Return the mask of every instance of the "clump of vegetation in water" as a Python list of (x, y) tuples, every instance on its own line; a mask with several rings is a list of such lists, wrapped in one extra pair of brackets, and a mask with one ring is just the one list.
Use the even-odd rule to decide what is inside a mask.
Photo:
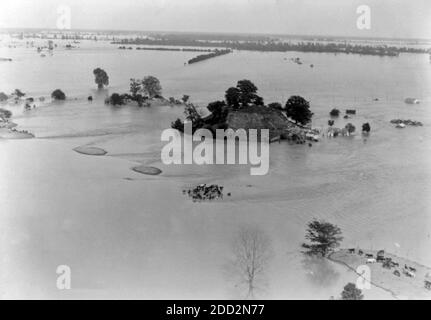
[(113, 93), (110, 97), (105, 100), (106, 105), (107, 104), (110, 104), (114, 106), (121, 105), (122, 105), (126, 104), (127, 98), (127, 96), (123, 94), (124, 95), (121, 95), (117, 93)]
[(308, 124), (311, 120), (313, 114), (310, 110), (309, 102), (300, 96), (291, 96), (286, 103), (285, 108), (286, 115), (296, 122), (303, 125)]
[(189, 100), (190, 96), (188, 95), (183, 95), (183, 96), (180, 100), (173, 97), (169, 97), (169, 103), (172, 105), (176, 105), (187, 104)]
[[(108, 104), (117, 105), (122, 105), (126, 104), (130, 101), (135, 101), (140, 107), (145, 106), (151, 106), (147, 101), (149, 99), (164, 99), (161, 95), (162, 89), (160, 82), (156, 77), (152, 76), (148, 76), (143, 79), (130, 78), (130, 86), (129, 93), (121, 94), (116, 93), (104, 101)], [(175, 98), (174, 100), (169, 100), (174, 102), (175, 102)]]
[(346, 124), (345, 128), (349, 134), (353, 133), (356, 129), (354, 125), (350, 123)]
[(65, 94), (62, 90), (58, 89), (57, 89), (53, 91), (51, 95), (51, 98), (55, 100), (64, 100), (66, 99), (66, 95)]
[(8, 95), (7, 96), (4, 92), (0, 92), (0, 101), (5, 101), (9, 98)]
[(394, 124), (401, 124), (415, 126), (423, 126), (423, 125), (420, 121), (416, 121), (408, 119), (408, 120), (397, 119), (393, 119), (393, 120), (389, 121)]
[(339, 110), (335, 108), (331, 110), (329, 114), (330, 114), (331, 117), (338, 117), (340, 113), (340, 110)]
[(20, 89), (15, 89), (15, 91), (11, 94), (14, 96), (18, 99), (19, 99), (25, 96), (25, 92), (24, 94)]
[(184, 195), (186, 192), (190, 198), (191, 197), (194, 201), (213, 200), (218, 199), (222, 199), (223, 197), (223, 186), (219, 186), (215, 184), (211, 185), (201, 184), (189, 190), (183, 190)]
[(10, 118), (12, 117), (12, 112), (6, 109), (2, 108), (0, 108), (0, 119), (4, 121), (5, 121)]
[(172, 105), (181, 105), (182, 103), (182, 101), (177, 99), (173, 97), (169, 97), (169, 104)]
[(161, 97), (162, 89), (159, 79), (153, 76), (146, 76), (142, 81), (142, 89), (143, 91), (150, 99), (155, 98), (159, 98)]
[(368, 123), (364, 123), (362, 126), (362, 132), (369, 133), (371, 129), (370, 124)]
[(105, 70), (104, 70), (100, 68), (97, 68), (93, 70), (93, 73), (95, 77), (95, 82), (98, 86), (98, 89), (103, 89), (103, 87), (109, 85), (109, 77)]
[[(186, 103), (184, 111), (185, 116), (186, 120), (190, 121), (192, 124), (192, 130), (193, 134), (197, 129), (204, 127), (205, 123), (205, 121), (203, 120), (201, 115), (196, 108), (193, 103)], [(184, 122), (179, 119), (178, 117), (178, 119), (171, 123), (171, 127), (181, 132), (184, 132)]]
[(181, 120), (181, 119), (178, 118), (178, 119), (171, 123), (171, 127), (174, 129), (179, 130), (177, 131), (183, 132), (184, 128), (184, 124)]

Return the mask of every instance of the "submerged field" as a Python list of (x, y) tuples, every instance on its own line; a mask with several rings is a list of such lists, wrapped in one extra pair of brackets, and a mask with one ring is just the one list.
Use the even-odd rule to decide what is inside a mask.
[[(19, 127), (36, 134), (33, 140), (0, 140), (0, 199), (2, 206), (0, 217), (1, 296), (13, 298), (78, 298), (231, 298), (243, 296), (225, 268), (232, 255), (232, 242), (241, 227), (258, 226), (270, 237), (274, 253), (266, 274), (267, 284), (258, 296), (264, 298), (300, 298), (323, 299), (339, 295), (346, 282), (356, 282), (357, 275), (339, 264), (305, 259), (300, 250), (307, 222), (314, 218), (320, 218), (339, 225), (344, 235), (343, 247), (359, 247), (385, 250), (426, 265), (431, 265), (430, 157), (431, 153), (431, 66), (426, 55), (402, 55), (398, 58), (367, 57), (325, 54), (237, 52), (189, 66), (183, 64), (195, 54), (182, 52), (122, 51), (105, 44), (94, 45), (83, 42), (81, 48), (69, 51), (59, 50), (51, 57), (42, 58), (29, 48), (0, 48), (1, 56), (12, 57), (14, 62), (0, 63), (0, 91), (9, 92), (19, 87), (30, 96), (48, 96), (53, 89), (62, 88), (70, 98), (64, 103), (48, 103), (24, 113), (21, 106), (6, 106), (14, 113), (13, 120)], [(356, 136), (347, 138), (326, 139), (310, 147), (284, 144), (271, 144), (269, 174), (265, 176), (249, 176), (249, 167), (228, 165), (203, 166), (191, 165), (165, 166), (160, 161), (161, 142), (160, 135), (183, 111), (182, 107), (167, 106), (148, 108), (129, 107), (113, 108), (102, 103), (107, 92), (96, 93), (92, 71), (97, 66), (104, 68), (110, 76), (109, 92), (126, 91), (129, 78), (151, 74), (159, 77), (166, 97), (189, 94), (193, 102), (203, 105), (210, 101), (223, 98), (223, 91), (241, 79), (251, 79), (267, 102), (284, 101), (292, 94), (300, 94), (310, 100), (316, 127), (327, 125), (328, 113), (333, 107), (357, 109), (358, 114), (349, 120), (339, 119), (335, 125), (342, 126), (349, 121), (359, 128), (363, 122), (370, 122), (372, 132), (369, 137)], [(200, 183), (219, 184), (233, 195), (218, 201), (195, 203), (182, 194), (182, 190)], [(60, 291), (55, 288), (56, 266), (67, 264), (72, 268), (72, 291)], [(420, 120), (425, 126), (396, 129), (389, 121), (395, 118)], [(163, 172), (157, 176), (147, 176), (130, 170), (140, 164), (160, 168)], [(80, 146), (103, 148), (108, 154), (97, 157), (78, 153), (72, 150)], [(374, 287), (364, 292), (365, 298), (392, 298), (387, 292)], [(314, 68), (289, 62), (290, 57), (297, 57), (314, 64)], [(402, 101), (408, 96), (420, 98), (420, 105), (407, 105)], [(90, 93), (96, 98), (91, 104), (85, 100)]]

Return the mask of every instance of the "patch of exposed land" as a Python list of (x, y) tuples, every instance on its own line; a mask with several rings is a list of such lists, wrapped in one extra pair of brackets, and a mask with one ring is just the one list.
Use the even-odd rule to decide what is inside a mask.
[(73, 150), (79, 153), (87, 155), (101, 156), (107, 154), (107, 151), (101, 148), (95, 147), (84, 146), (80, 146), (73, 149)]
[(267, 107), (257, 106), (252, 106), (245, 109), (242, 109), (229, 112), (226, 121), (227, 127), (236, 130), (242, 128), (251, 129), (269, 129), (270, 137), (270, 141), (276, 141), (282, 139), (301, 142), (301, 143), (305, 142), (307, 133), (311, 132), (311, 129), (303, 127), (288, 120), (286, 116), (279, 110)]
[[(371, 284), (389, 292), (397, 299), (431, 299), (431, 290), (425, 287), (425, 281), (431, 281), (431, 268), (405, 258), (399, 257), (393, 254), (385, 253), (385, 258), (390, 258), (393, 262), (399, 265), (388, 268), (383, 267), (383, 262), (366, 263), (368, 258), (364, 254), (372, 254), (374, 258), (378, 255), (376, 250), (365, 250), (362, 255), (358, 254), (358, 250), (351, 254), (346, 248), (332, 253), (328, 258), (332, 261), (346, 266), (355, 272), (359, 266), (366, 265), (370, 267), (371, 273), (370, 280)], [(395, 270), (399, 272), (400, 276), (394, 274)], [(405, 266), (417, 271), (412, 272), (411, 269), (406, 269)], [(408, 270), (412, 276), (408, 276), (406, 270)]]
[(25, 139), (34, 138), (33, 134), (25, 130), (17, 130), (16, 128), (17, 126), (18, 125), (10, 121), (4, 121), (0, 120), (0, 138), (7, 139)]
[(158, 175), (162, 173), (163, 172), (159, 169), (155, 167), (143, 166), (143, 165), (141, 166), (133, 167), (132, 170), (136, 172), (148, 175)]

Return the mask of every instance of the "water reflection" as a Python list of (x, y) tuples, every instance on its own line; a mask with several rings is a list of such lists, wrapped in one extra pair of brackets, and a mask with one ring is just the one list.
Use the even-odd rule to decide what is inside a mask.
[(340, 275), (334, 268), (328, 260), (314, 255), (304, 254), (301, 263), (309, 281), (312, 285), (320, 289), (328, 288), (336, 283)]

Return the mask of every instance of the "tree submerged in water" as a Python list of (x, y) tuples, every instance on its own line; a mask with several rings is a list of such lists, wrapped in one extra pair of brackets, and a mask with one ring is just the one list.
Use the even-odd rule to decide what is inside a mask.
[(0, 108), (0, 120), (5, 121), (10, 118), (12, 117), (12, 112), (6, 109), (2, 108)]
[(17, 99), (18, 97), (18, 99), (23, 97), (27, 94), (23, 93), (20, 89), (15, 89), (15, 90), (12, 95), (14, 95)]
[(129, 90), (132, 96), (132, 97), (136, 97), (136, 95), (142, 91), (142, 83), (139, 79), (131, 78), (130, 81), (130, 88)]
[(352, 134), (356, 129), (354, 125), (350, 123), (349, 123), (347, 125), (346, 123), (345, 129), (350, 133), (348, 134)]
[(340, 110), (339, 110), (335, 108), (330, 111), (330, 116), (334, 117), (338, 117), (340, 113)]
[(57, 89), (53, 91), (51, 95), (52, 99), (57, 100), (65, 100), (66, 98), (66, 96), (64, 92), (59, 89)]
[(150, 98), (155, 98), (160, 97), (162, 92), (162, 88), (159, 79), (153, 76), (146, 76), (142, 81), (142, 88), (145, 94)]
[(302, 247), (309, 250), (306, 253), (314, 255), (322, 255), (320, 256), (325, 257), (330, 253), (336, 248), (338, 247), (343, 238), (341, 235), (342, 234), (341, 229), (337, 226), (327, 222), (323, 221), (313, 220), (308, 225), (307, 232), (305, 238), (311, 242), (302, 244)]
[(304, 125), (310, 122), (313, 114), (310, 110), (309, 102), (300, 96), (291, 96), (287, 101), (285, 107), (286, 116), (289, 117), (296, 122)]
[(370, 124), (368, 123), (364, 123), (362, 126), (362, 131), (366, 133), (369, 133), (371, 129)]
[(162, 88), (160, 82), (156, 77), (152, 76), (148, 76), (143, 79), (139, 79), (131, 78), (130, 81), (130, 90), (129, 88), (130, 94), (129, 99), (137, 102), (140, 107), (144, 105), (149, 106), (149, 103), (144, 103), (149, 99), (158, 98), (162, 98), (161, 94)]
[(121, 95), (117, 93), (113, 93), (110, 97), (105, 100), (105, 103), (110, 104), (114, 106), (120, 105), (124, 105), (126, 102), (127, 98), (125, 95)]
[[(196, 107), (193, 103), (186, 103), (184, 111), (185, 119), (190, 122), (192, 123), (192, 132), (196, 132), (195, 131), (203, 126), (204, 122), (199, 112)], [(177, 120), (171, 123), (171, 127), (181, 132), (184, 132), (184, 122), (180, 119), (178, 118)]]
[(103, 89), (103, 87), (109, 85), (109, 77), (106, 72), (106, 71), (100, 68), (97, 68), (93, 70), (93, 73), (95, 77), (95, 82), (98, 86), (98, 89)]
[(9, 98), (8, 95), (7, 96), (4, 92), (0, 92), (0, 101), (5, 101)]

